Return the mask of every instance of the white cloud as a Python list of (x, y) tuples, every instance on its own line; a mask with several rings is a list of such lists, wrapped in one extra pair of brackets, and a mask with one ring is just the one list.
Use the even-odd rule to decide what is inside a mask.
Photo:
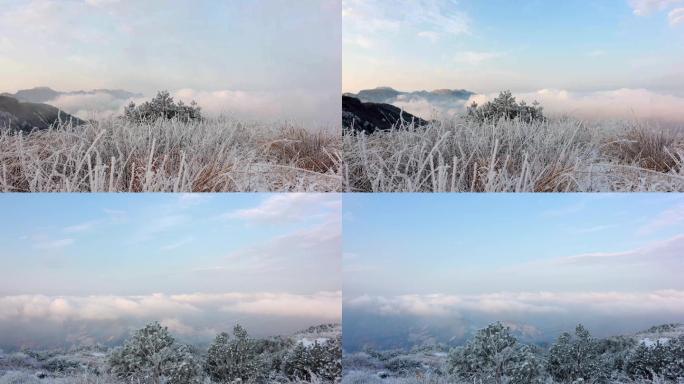
[(320, 316), (333, 321), (341, 318), (342, 309), (341, 292), (323, 292), (312, 295), (298, 295), (266, 294), (240, 301), (223, 307), (225, 311), (244, 313), (256, 315), (273, 316), (315, 317)]
[(319, 292), (311, 294), (297, 294), (281, 292), (245, 293), (198, 293), (170, 295), (161, 293), (136, 296), (116, 296), (110, 295), (76, 296), (20, 295), (12, 296), (0, 296), (0, 323), (7, 322), (19, 327), (22, 322), (36, 321), (61, 323), (70, 322), (123, 321), (123, 322), (158, 321), (165, 319), (178, 330), (187, 334), (199, 330), (198, 322), (205, 323), (209, 320), (216, 321), (216, 326), (223, 326), (227, 316), (248, 315), (264, 317), (269, 316), (281, 318), (305, 318), (311, 321), (340, 321), (342, 311), (341, 292)]
[(194, 241), (193, 237), (189, 236), (172, 243), (165, 245), (160, 248), (163, 251), (170, 251), (184, 246)]
[(438, 41), (440, 37), (439, 33), (432, 31), (421, 31), (417, 33), (418, 38), (419, 37), (424, 38), (428, 40), (433, 43), (437, 42)]
[(339, 280), (340, 258), (342, 250), (342, 232), (340, 222), (335, 219), (333, 214), (330, 220), (326, 221), (321, 224), (276, 237), (266, 241), (261, 244), (236, 251), (227, 257), (232, 268), (240, 269), (242, 273), (250, 272), (259, 274), (263, 274), (267, 271), (278, 271), (283, 275), (291, 276), (313, 272), (318, 276), (309, 276), (309, 283), (322, 279), (328, 283)]
[(389, 297), (379, 296), (361, 296), (345, 301), (345, 306), (381, 314), (427, 316), (462, 315), (469, 312), (503, 317), (514, 315), (518, 316), (547, 314), (554, 315), (575, 312), (581, 309), (583, 313), (594, 313), (618, 315), (637, 315), (641, 313), (660, 313), (665, 312), (681, 316), (684, 315), (684, 291), (674, 290), (662, 290), (649, 292), (570, 292), (566, 293), (550, 292), (522, 292), (518, 293), (508, 292), (474, 295), (450, 295), (442, 294), (420, 295), (405, 295)]
[[(524, 100), (530, 103), (536, 100), (540, 102), (548, 114), (554, 114), (569, 115), (586, 119), (630, 119), (634, 118), (675, 122), (684, 122), (684, 97), (655, 92), (644, 89), (629, 89), (625, 88), (609, 91), (604, 91), (580, 93), (571, 92), (564, 90), (555, 90), (545, 89), (535, 92), (514, 94), (520, 100)], [(480, 104), (488, 100), (495, 98), (498, 94), (472, 96), (467, 105), (474, 101)]]
[(180, 193), (178, 199), (178, 205), (184, 208), (201, 204), (210, 200), (213, 197), (209, 194), (199, 193)]
[(654, 11), (661, 11), (675, 4), (683, 2), (683, 0), (629, 0), (630, 6), (632, 7), (634, 14), (638, 16), (642, 16), (647, 15)]
[(70, 238), (62, 238), (64, 239), (49, 240), (45, 241), (41, 241), (35, 244), (35, 248), (40, 249), (47, 250), (51, 250), (64, 248), (69, 246), (74, 243), (74, 239)]
[[(92, 94), (83, 94), (61, 95), (57, 99), (47, 102), (50, 104), (71, 114), (83, 119), (104, 119), (119, 115), (123, 112), (123, 108), (134, 99), (125, 99), (117, 98), (109, 94), (103, 93), (94, 93)], [(135, 102), (140, 102), (144, 99), (136, 99)]]
[(504, 56), (504, 53), (498, 52), (487, 52), (465, 51), (457, 54), (454, 58), (455, 63), (470, 65), (480, 65), (484, 62), (493, 60)]
[(54, 321), (79, 320), (111, 320), (129, 318), (155, 318), (159, 319), (176, 314), (186, 314), (197, 310), (197, 308), (185, 303), (173, 301), (169, 296), (161, 294), (154, 294), (147, 296), (63, 296), (29, 295), (8, 296), (0, 297), (0, 320), (16, 319), (20, 320), (43, 319)]
[(606, 55), (608, 53), (604, 50), (600, 49), (596, 49), (589, 52), (586, 54), (590, 57), (601, 57)]
[(684, 7), (680, 8), (677, 8), (670, 11), (668, 15), (668, 19), (671, 26), (677, 26), (680, 24), (684, 23)]
[(616, 225), (594, 225), (596, 226), (592, 226), (583, 228), (579, 228), (575, 230), (575, 233), (583, 234), (600, 232), (603, 231), (616, 227)]
[(133, 243), (138, 243), (148, 241), (155, 238), (160, 234), (169, 232), (185, 225), (189, 223), (191, 218), (187, 215), (183, 214), (177, 214), (173, 213), (171, 214), (161, 215), (152, 217), (146, 221), (142, 225), (138, 227), (136, 233), (132, 236), (131, 241)]
[[(201, 91), (187, 88), (176, 90), (171, 92), (172, 97), (188, 104), (194, 101), (202, 108), (203, 115), (210, 117), (227, 116), (242, 120), (265, 122), (292, 120), (310, 126), (320, 125), (325, 126), (339, 124), (339, 112), (336, 98), (332, 103), (330, 92), (325, 94), (318, 92), (293, 90), (280, 92), (228, 90), (208, 91)], [(91, 94), (76, 94), (62, 95), (48, 103), (80, 118), (100, 120), (122, 115), (125, 106), (132, 101), (139, 105), (145, 101), (149, 101), (151, 97), (145, 97), (125, 99), (115, 97), (106, 93), (98, 92)], [(360, 37), (356, 43), (370, 47), (372, 43), (367, 39)]]
[(629, 263), (657, 264), (665, 267), (676, 265), (682, 265), (684, 262), (684, 235), (680, 235), (666, 240), (656, 242), (640, 248), (632, 250), (620, 252), (602, 252), (583, 254), (559, 258), (553, 261), (563, 266), (574, 265), (585, 265), (614, 263), (624, 265)]
[(341, 208), (341, 197), (336, 194), (332, 194), (324, 193), (320, 194), (308, 193), (290, 193), (288, 194), (276, 194), (264, 200), (259, 206), (252, 208), (241, 209), (224, 214), (222, 217), (226, 219), (242, 219), (256, 222), (275, 223), (279, 223), (306, 220), (320, 216), (329, 215), (332, 210), (334, 214)]
[(120, 0), (85, 0), (85, 3), (92, 6), (99, 7), (111, 5), (116, 4), (120, 2)]
[(355, 45), (359, 47), (364, 49), (368, 49), (372, 48), (375, 44), (372, 40), (365, 36), (359, 36), (348, 36), (344, 38), (344, 43), (348, 45)]
[(339, 117), (340, 113), (337, 99), (332, 100), (331, 92), (320, 92), (297, 90), (266, 92), (235, 90), (201, 91), (190, 89), (180, 89), (172, 93), (173, 98), (189, 103), (194, 100), (201, 107), (204, 114), (210, 116), (225, 115), (240, 119), (268, 122), (272, 121), (293, 120), (308, 124), (332, 124), (339, 125)]
[(433, 40), (442, 35), (449, 36), (460, 36), (470, 33), (470, 21), (467, 15), (459, 9), (453, 1), (447, 0), (404, 0), (396, 1), (391, 8), (382, 0), (343, 0), (343, 23), (345, 27), (345, 35), (371, 35), (378, 38), (382, 38), (388, 33), (395, 33), (406, 30), (413, 30), (417, 37)]
[(639, 229), (639, 234), (649, 234), (657, 231), (663, 228), (669, 227), (680, 223), (684, 222), (684, 203), (674, 206), (662, 212)]
[(663, 11), (667, 9), (670, 9), (668, 13), (668, 19), (670, 26), (675, 27), (683, 23), (684, 23), (684, 7), (679, 7), (673, 8), (675, 5), (684, 3), (684, 0), (630, 0), (630, 4), (635, 15), (640, 16), (645, 16), (657, 11)]
[(66, 233), (77, 233), (84, 232), (88, 231), (92, 229), (96, 226), (102, 222), (98, 220), (92, 220), (65, 227), (63, 230)]

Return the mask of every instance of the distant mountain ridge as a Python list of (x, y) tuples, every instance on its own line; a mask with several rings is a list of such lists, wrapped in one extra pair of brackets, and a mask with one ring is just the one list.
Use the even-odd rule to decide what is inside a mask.
[(385, 103), (367, 102), (363, 102), (357, 98), (349, 96), (342, 96), (342, 121), (343, 129), (369, 133), (377, 131), (389, 130), (396, 126), (402, 122), (413, 123), (417, 125), (424, 125), (428, 122), (403, 110), (395, 106)]
[(399, 91), (391, 87), (376, 87), (378, 88), (362, 90), (357, 93), (345, 93), (344, 96), (356, 98), (363, 102), (370, 103), (380, 103), (393, 105), (422, 118), (427, 120), (435, 117), (434, 113), (436, 112), (441, 115), (453, 115), (465, 111), (466, 103), (477, 93), (463, 89), (439, 89), (431, 91), (424, 90), (408, 92)]
[(357, 94), (349, 93), (345, 93), (346, 96), (355, 97), (365, 102), (386, 103), (392, 104), (397, 101), (408, 101), (412, 99), (419, 98), (425, 99), (429, 102), (434, 103), (448, 102), (457, 100), (466, 101), (476, 93), (463, 89), (439, 89), (431, 91), (422, 90), (409, 92), (399, 91), (391, 87), (378, 87), (373, 89), (361, 90)]
[(29, 132), (35, 129), (46, 129), (60, 122), (70, 122), (75, 125), (81, 125), (86, 123), (84, 121), (61, 110), (48, 104), (27, 102), (22, 102), (12, 97), (0, 95), (0, 129), (8, 129)]
[(40, 86), (29, 89), (18, 90), (15, 94), (7, 93), (2, 93), (0, 96), (8, 96), (24, 102), (41, 103), (47, 103), (56, 99), (61, 96), (70, 95), (83, 95), (106, 94), (118, 99), (125, 99), (137, 97), (142, 97), (143, 95), (139, 93), (135, 93), (119, 89), (95, 89), (87, 91), (83, 90), (67, 92), (57, 91), (49, 87)]

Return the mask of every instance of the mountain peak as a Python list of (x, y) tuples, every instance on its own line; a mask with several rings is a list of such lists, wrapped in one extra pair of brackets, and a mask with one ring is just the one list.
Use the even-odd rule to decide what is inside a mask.
[(394, 92), (398, 91), (392, 87), (386, 86), (379, 86), (374, 89), (376, 90), (392, 91), (396, 91)]

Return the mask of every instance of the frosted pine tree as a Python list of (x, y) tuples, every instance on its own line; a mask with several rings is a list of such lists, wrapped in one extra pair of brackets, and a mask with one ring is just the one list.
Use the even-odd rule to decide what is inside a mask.
[(286, 356), (283, 365), (283, 370), (288, 377), (293, 380), (302, 380), (309, 381), (315, 378), (327, 383), (337, 383), (341, 378), (342, 368), (341, 355), (342, 357), (341, 344), (341, 340), (338, 338), (331, 340), (327, 340), (323, 342), (316, 341), (312, 344), (308, 346), (302, 343), (298, 343)]
[(256, 351), (255, 344), (248, 336), (247, 331), (239, 325), (235, 325), (233, 332), (233, 339), (225, 332), (218, 335), (208, 350), (205, 366), (205, 370), (213, 381), (221, 383), (230, 383), (238, 380), (244, 382), (252, 382), (257, 381), (264, 375), (264, 364), (260, 357)]
[(667, 345), (667, 363), (663, 373), (666, 378), (674, 381), (684, 379), (684, 336), (680, 336), (669, 341)]
[(156, 321), (135, 332), (131, 338), (125, 342), (124, 346), (113, 351), (110, 355), (108, 361), (112, 374), (118, 378), (130, 381), (159, 384), (163, 383), (178, 384), (187, 384), (196, 382), (200, 373), (197, 362), (186, 346), (176, 345), (174, 339), (169, 333), (167, 328), (162, 326)]
[(551, 348), (549, 352), (549, 356), (547, 364), (547, 370), (552, 377), (556, 380), (563, 383), (571, 383), (581, 380), (584, 382), (601, 383), (606, 381), (606, 373), (598, 352), (598, 342), (592, 338), (588, 330), (580, 324), (576, 328), (574, 337), (567, 332), (562, 334)]
[(541, 372), (538, 361), (534, 357), (531, 351), (526, 347), (518, 345), (515, 337), (510, 334), (510, 329), (499, 323), (495, 323), (477, 332), (474, 338), (463, 347), (452, 350), (449, 355), (448, 368), (450, 373), (462, 379), (496, 383), (496, 384), (509, 383), (533, 383), (537, 381)]
[(178, 345), (173, 348), (165, 363), (163, 371), (168, 384), (193, 384), (202, 382), (202, 366), (199, 360), (187, 345)]

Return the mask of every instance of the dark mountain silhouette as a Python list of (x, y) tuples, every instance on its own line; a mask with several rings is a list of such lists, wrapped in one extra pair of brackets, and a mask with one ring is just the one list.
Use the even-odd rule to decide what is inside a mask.
[(377, 130), (389, 130), (401, 122), (412, 122), (418, 125), (426, 125), (427, 121), (403, 111), (399, 108), (392, 105), (381, 103), (365, 103), (356, 98), (348, 96), (342, 96), (342, 106), (343, 128), (347, 130), (362, 131), (366, 133), (372, 133)]
[(28, 132), (35, 129), (46, 129), (55, 124), (61, 122), (70, 122), (76, 125), (80, 125), (86, 122), (47, 104), (37, 103), (21, 102), (14, 98), (0, 95), (0, 129), (7, 129), (18, 130)]
[(391, 104), (400, 100), (405, 102), (420, 98), (426, 100), (431, 103), (439, 104), (446, 103), (462, 103), (468, 100), (472, 96), (476, 93), (462, 89), (442, 89), (431, 91), (424, 91), (404, 92), (396, 90), (390, 87), (378, 87), (374, 89), (362, 90), (358, 94), (348, 93), (344, 95), (348, 96), (355, 97), (364, 102), (385, 103)]
[(63, 95), (84, 95), (107, 94), (117, 99), (126, 99), (143, 96), (142, 94), (134, 93), (128, 91), (116, 89), (115, 90), (107, 89), (96, 89), (88, 91), (81, 90), (70, 92), (63, 92), (54, 90), (48, 87), (35, 87), (35, 88), (20, 90), (13, 94), (7, 93), (2, 93), (0, 96), (8, 96), (16, 99), (20, 101), (38, 103), (46, 103), (54, 100)]

